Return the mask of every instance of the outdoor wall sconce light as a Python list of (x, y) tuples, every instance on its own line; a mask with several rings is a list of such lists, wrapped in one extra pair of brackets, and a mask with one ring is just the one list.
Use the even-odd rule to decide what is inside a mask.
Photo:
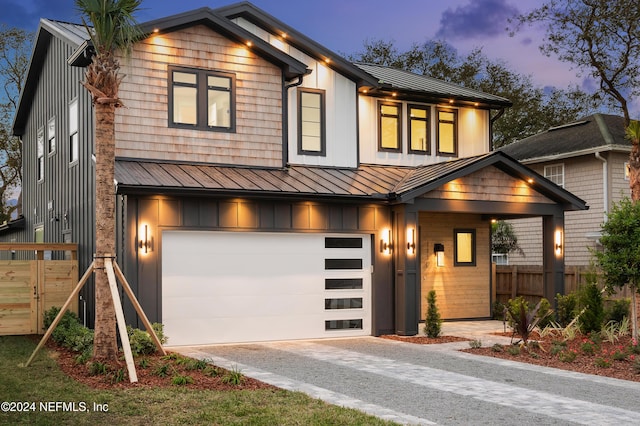
[(555, 253), (558, 257), (562, 254), (562, 231), (560, 230), (556, 230), (555, 233)]
[(436, 266), (441, 267), (445, 266), (444, 265), (444, 245), (441, 243), (435, 243), (434, 246), (434, 252), (436, 256)]
[(407, 231), (407, 250), (408, 254), (415, 254), (416, 245), (415, 240), (415, 229), (413, 228), (408, 228)]
[(391, 241), (391, 231), (390, 229), (388, 230), (384, 230), (382, 233), (382, 237), (380, 241), (380, 252), (384, 254), (390, 254), (393, 247)]
[(138, 246), (142, 253), (147, 253), (152, 251), (153, 247), (153, 240), (149, 233), (148, 229), (148, 225), (145, 224), (141, 230), (141, 235)]

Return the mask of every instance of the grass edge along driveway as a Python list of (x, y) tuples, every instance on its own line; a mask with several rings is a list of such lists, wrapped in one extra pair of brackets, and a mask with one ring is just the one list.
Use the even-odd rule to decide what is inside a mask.
[(388, 425), (393, 424), (357, 411), (328, 404), (320, 400), (313, 399), (302, 393), (283, 390), (199, 391), (183, 386), (173, 387), (97, 390), (72, 380), (60, 370), (55, 360), (56, 352), (43, 348), (28, 368), (22, 368), (17, 365), (26, 362), (37, 344), (34, 338), (22, 336), (0, 336), (0, 403), (4, 403), (0, 415), (0, 424), (59, 425), (77, 425), (118, 424), (138, 425), (161, 424), (214, 424), (218, 425), (237, 424), (268, 425)]

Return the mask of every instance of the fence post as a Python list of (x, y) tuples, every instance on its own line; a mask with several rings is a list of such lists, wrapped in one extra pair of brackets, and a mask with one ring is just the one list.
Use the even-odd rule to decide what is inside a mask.
[(512, 300), (516, 298), (517, 297), (518, 279), (518, 269), (517, 265), (514, 265), (512, 269), (512, 275), (511, 279), (512, 283), (511, 287), (512, 293), (511, 298)]

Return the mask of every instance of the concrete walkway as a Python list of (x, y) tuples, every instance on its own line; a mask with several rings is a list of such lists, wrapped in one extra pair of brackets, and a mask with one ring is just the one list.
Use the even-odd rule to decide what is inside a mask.
[[(599, 425), (631, 425), (640, 423), (640, 383), (582, 374), (493, 358), (461, 353), (458, 349), (470, 347), (468, 342), (428, 345), (419, 345), (371, 337), (360, 338), (171, 348), (185, 355), (208, 360), (222, 367), (240, 369), (244, 374), (285, 389), (301, 391), (330, 403), (353, 408), (403, 424), (486, 425), (565, 425), (576, 424)], [(484, 347), (497, 343), (508, 343), (511, 339), (490, 334), (504, 329), (501, 321), (443, 323), (443, 334), (481, 340)]]

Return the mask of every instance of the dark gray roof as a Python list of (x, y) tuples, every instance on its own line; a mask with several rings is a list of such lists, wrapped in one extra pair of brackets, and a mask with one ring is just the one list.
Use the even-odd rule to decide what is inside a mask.
[(513, 143), (503, 147), (499, 150), (521, 161), (529, 161), (571, 157), (601, 151), (612, 150), (629, 151), (631, 147), (630, 141), (625, 138), (624, 121), (623, 117), (601, 114), (595, 114), (564, 125), (555, 127), (540, 133)]
[(488, 166), (495, 166), (508, 174), (521, 179), (535, 178), (535, 190), (571, 210), (586, 209), (586, 202), (559, 187), (500, 151), (492, 153), (417, 167), (362, 165), (357, 168), (334, 168), (296, 165), (285, 169), (182, 163), (165, 163), (148, 160), (117, 159), (115, 172), (119, 193), (141, 193), (206, 194), (211, 195), (248, 196), (276, 198), (310, 198), (343, 199), (397, 203), (407, 202), (452, 180), (469, 174)]
[(513, 105), (508, 99), (467, 88), (427, 76), (415, 74), (407, 71), (392, 68), (379, 65), (356, 63), (355, 65), (376, 78), (380, 86), (387, 86), (389, 89), (401, 91), (419, 92), (425, 95), (440, 100), (448, 101), (452, 99), (456, 101), (479, 102), (494, 107), (507, 107)]

